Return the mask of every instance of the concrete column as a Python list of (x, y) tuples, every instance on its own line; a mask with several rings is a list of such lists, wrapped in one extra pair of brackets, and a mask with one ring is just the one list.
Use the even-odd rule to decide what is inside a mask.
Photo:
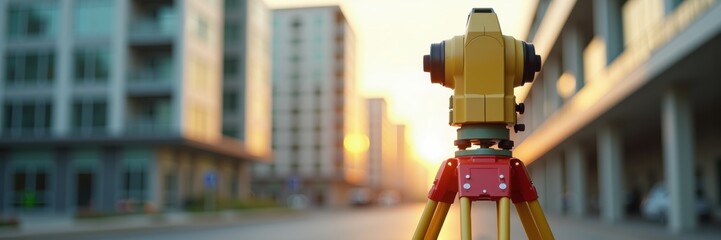
[(584, 152), (580, 145), (574, 144), (567, 148), (565, 153), (566, 169), (566, 179), (568, 190), (568, 203), (569, 211), (573, 216), (582, 217), (587, 214), (587, 201), (588, 203), (587, 194), (588, 194), (586, 173), (587, 165), (587, 160)]
[(624, 47), (622, 18), (621, 11), (621, 0), (594, 0), (593, 11), (595, 34), (604, 40), (606, 51), (606, 63), (609, 64), (622, 52)]
[(544, 107), (544, 119), (549, 116), (557, 110), (561, 104), (561, 98), (558, 93), (557, 88), (557, 82), (561, 75), (560, 64), (556, 54), (551, 56), (549, 56), (544, 65), (543, 72), (543, 83), (545, 92)]
[(585, 82), (584, 79), (584, 68), (583, 57), (584, 49), (582, 37), (576, 25), (569, 25), (562, 33), (562, 56), (563, 68), (566, 71), (572, 73), (576, 80), (576, 92), (582, 88)]
[(54, 82), (53, 100), (50, 104), (53, 106), (52, 117), (52, 133), (55, 135), (64, 135), (68, 133), (70, 129), (71, 97), (71, 92), (72, 84), (71, 75), (72, 49), (73, 51), (72, 42), (73, 35), (72, 28), (72, 9), (73, 7), (71, 1), (66, 0), (64, 1), (59, 1), (59, 14), (60, 18), (57, 36), (57, 42), (55, 52), (56, 56), (55, 63), (57, 67)]
[(622, 136), (614, 126), (606, 125), (599, 130), (597, 142), (598, 147), (599, 195), (599, 203), (602, 219), (608, 222), (613, 223), (620, 221), (623, 217), (624, 213), (623, 199), (625, 190), (623, 186), (623, 147)]
[(548, 206), (546, 177), (545, 166), (545, 159), (538, 159), (529, 166), (531, 174), (531, 178), (533, 183), (536, 188), (538, 195), (540, 204), (545, 210)]
[[(0, 110), (0, 136), (2, 136), (6, 123), (4, 122), (5, 118), (4, 104), (5, 100), (5, 87), (3, 82), (3, 86), (0, 90), (0, 107), (3, 107), (3, 110)], [(0, 33), (8, 34), (7, 25), (6, 21), (10, 17), (0, 17)], [(0, 75), (5, 79), (7, 68), (6, 70), (5, 56), (3, 55), (0, 59)], [(9, 1), (0, 1), (0, 13), (2, 13), (6, 16), (8, 12), (8, 6)], [(6, 37), (0, 37), (0, 52), (5, 53), (6, 51)], [(0, 213), (2, 213), (2, 198), (4, 197), (0, 197)], [(1, 171), (0, 176), (5, 176)], [(0, 185), (0, 190), (3, 190), (2, 185)], [(6, 34), (2, 36), (7, 36)], [(2, 181), (0, 179), (0, 184)]]
[(127, 65), (128, 51), (128, 29), (130, 1), (115, 1), (115, 18), (113, 35), (111, 43), (111, 68), (113, 68), (110, 72), (108, 107), (109, 115), (108, 123), (109, 131), (112, 135), (121, 135), (125, 129), (126, 109), (127, 102), (126, 99), (126, 81), (129, 69)]
[(56, 162), (55, 169), (55, 190), (54, 188), (55, 196), (55, 206), (53, 206), (56, 212), (62, 213), (74, 208), (72, 200), (76, 193), (77, 189), (72, 192), (68, 192), (68, 184), (74, 184), (75, 182), (73, 178), (69, 174), (69, 169), (70, 155), (68, 149), (57, 149), (54, 156)]
[(121, 186), (120, 181), (119, 157), (120, 151), (116, 148), (107, 148), (103, 150), (102, 155), (101, 174), (102, 178), (99, 178), (101, 186), (100, 191), (100, 204), (99, 208), (108, 211), (115, 211), (118, 198), (118, 193)]
[[(7, 158), (8, 155), (7, 152), (0, 150), (0, 192), (5, 193), (11, 193), (10, 188), (5, 186), (9, 180), (10, 175), (7, 171), (7, 166), (6, 162), (8, 161)], [(5, 203), (6, 203), (6, 196), (11, 194), (3, 194), (3, 196), (0, 196), (0, 217), (1, 217), (5, 216), (3, 214), (7, 211)]]
[(546, 170), (546, 188), (547, 194), (546, 199), (549, 212), (559, 214), (563, 214), (563, 205), (565, 188), (563, 182), (563, 165), (562, 158), (557, 154), (553, 154), (547, 159)]
[(668, 189), (669, 197), (668, 227), (672, 232), (677, 233), (688, 231), (695, 229), (697, 224), (695, 210), (695, 178), (693, 174), (695, 164), (693, 112), (692, 104), (685, 89), (671, 88), (663, 96), (661, 113), (662, 121), (663, 151), (665, 182)]
[(240, 199), (247, 199), (251, 197), (251, 174), (252, 162), (248, 160), (241, 160), (238, 165), (238, 174), (237, 172), (238, 180), (237, 178), (238, 184), (238, 196), (234, 196)]

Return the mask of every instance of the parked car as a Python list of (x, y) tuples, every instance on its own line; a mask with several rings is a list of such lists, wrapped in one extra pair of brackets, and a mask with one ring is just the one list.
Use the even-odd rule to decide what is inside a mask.
[(355, 188), (350, 191), (350, 202), (352, 206), (368, 206), (372, 204), (372, 191), (368, 188), (358, 187), (360, 188)]
[(392, 190), (385, 190), (380, 193), (378, 199), (378, 203), (382, 206), (389, 207), (394, 206), (400, 203), (401, 197), (400, 193), (398, 191)]
[[(663, 182), (656, 184), (649, 192), (647, 196), (642, 202), (641, 209), (643, 216), (648, 219), (655, 220), (665, 220), (667, 216), (667, 212), (669, 211), (669, 202), (670, 202), (668, 190)], [(700, 191), (696, 191), (697, 196), (695, 206), (696, 215), (703, 220), (711, 219), (711, 205), (703, 196)]]

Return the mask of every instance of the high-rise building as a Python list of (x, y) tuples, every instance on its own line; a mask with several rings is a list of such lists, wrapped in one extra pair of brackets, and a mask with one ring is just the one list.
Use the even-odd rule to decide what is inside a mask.
[(268, 156), (271, 150), (270, 146), (271, 112), (270, 67), (271, 59), (270, 36), (271, 32), (270, 25), (271, 19), (270, 12), (262, 0), (225, 0), (223, 83), (222, 101), (223, 109), (223, 120), (222, 131), (224, 135), (237, 139), (244, 143), (247, 153), (258, 156)]
[[(0, 2), (0, 78), (0, 211), (4, 213), (51, 213), (98, 212), (181, 209), (207, 196), (217, 199), (239, 199), (250, 195), (250, 161), (264, 158), (268, 152), (267, 134), (261, 135), (269, 115), (259, 110), (263, 105), (246, 106), (234, 121), (258, 127), (244, 132), (252, 135), (228, 134), (238, 138), (222, 137), (222, 113), (224, 4), (217, 0), (156, 1), (134, 0), (65, 0), (42, 1), (8, 0)], [(253, 90), (254, 102), (267, 102), (262, 91), (264, 64), (264, 33), (234, 49), (254, 48), (245, 52), (260, 60), (255, 71), (233, 81), (245, 81), (243, 89)], [(228, 10), (227, 20), (237, 13), (236, 27), (262, 32), (265, 15), (263, 7), (253, 6), (248, 12)], [(247, 28), (241, 21), (249, 18)]]
[(403, 159), (399, 158), (399, 154), (402, 154), (404, 149), (399, 144), (405, 144), (400, 141), (402, 136), (398, 136), (398, 125), (394, 124), (390, 119), (386, 101), (382, 98), (373, 98), (367, 100), (368, 116), (368, 137), (369, 141), (368, 156), (368, 181), (367, 186), (379, 193), (380, 191), (389, 190), (395, 191), (399, 190), (401, 182), (401, 164)]
[(364, 182), (366, 168), (364, 159), (367, 143), (362, 106), (363, 102), (356, 89), (355, 74), (355, 39), (354, 34), (339, 6), (317, 7), (281, 9), (273, 11), (272, 81), (273, 91), (273, 162), (269, 164), (258, 164), (254, 170), (254, 191), (258, 196), (269, 197), (284, 201), (293, 195), (302, 195), (314, 205), (333, 206), (346, 204), (350, 188)]
[(609, 223), (617, 223), (634, 215), (655, 219), (664, 219), (670, 233), (693, 231), (704, 217), (718, 218), (721, 214), (721, 154), (719, 148), (721, 127), (719, 109), (721, 83), (717, 69), (721, 46), (721, 3), (713, 0), (613, 0), (571, 1), (541, 0), (538, 4), (529, 37), (544, 60), (542, 71), (531, 85), (520, 88), (518, 100), (526, 103), (526, 112), (520, 118), (520, 122), (525, 123), (527, 131), (515, 135), (517, 145), (513, 155), (530, 164), (529, 169), (540, 194), (541, 202), (549, 213), (597, 217)]

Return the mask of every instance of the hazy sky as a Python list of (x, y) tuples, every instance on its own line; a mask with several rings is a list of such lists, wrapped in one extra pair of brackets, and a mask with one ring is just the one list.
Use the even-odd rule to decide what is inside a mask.
[(452, 142), (455, 138), (455, 129), (448, 126), (448, 98), (452, 92), (438, 84), (431, 84), (429, 74), (422, 71), (422, 56), (428, 53), (431, 43), (435, 43), (464, 33), (467, 14), (475, 7), (492, 7), (498, 15), (503, 33), (524, 40), (538, 0), (482, 0), (478, 1), (436, 0), (265, 0), (269, 7), (278, 8), (340, 4), (356, 35), (358, 80), (364, 97), (385, 97), (389, 104), (391, 117), (395, 122), (407, 124), (411, 143), (424, 160), (438, 162), (452, 155)]

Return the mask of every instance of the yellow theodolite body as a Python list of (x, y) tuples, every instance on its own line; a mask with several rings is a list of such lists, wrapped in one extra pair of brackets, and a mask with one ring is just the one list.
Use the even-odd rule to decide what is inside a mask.
[(530, 82), (535, 72), (540, 69), (540, 57), (536, 55), (532, 45), (502, 34), (497, 16), (492, 9), (474, 9), (469, 16), (467, 22), (467, 29), (465, 35), (456, 36), (432, 47), (431, 56), (435, 47), (436, 55), (442, 54), (443, 58), (433, 62), (427, 54), (429, 60), (424, 59), (424, 69), (427, 60), (430, 64), (443, 65), (442, 74), (437, 73), (434, 81), (434, 69), (426, 69), (431, 73), (433, 82), (439, 83), (454, 90), (451, 101), (450, 124), (457, 127), (466, 124), (486, 123), (516, 125), (516, 114), (517, 108), (513, 88), (520, 86), (525, 82)]

